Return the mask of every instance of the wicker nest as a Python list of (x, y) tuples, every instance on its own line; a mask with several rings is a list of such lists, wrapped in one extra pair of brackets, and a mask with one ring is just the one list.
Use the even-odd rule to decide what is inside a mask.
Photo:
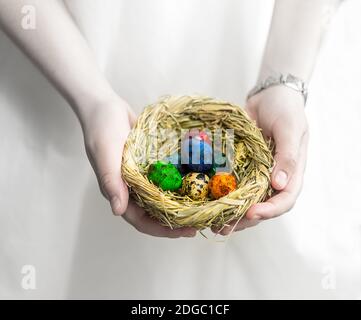
[[(147, 107), (139, 117), (126, 142), (123, 154), (122, 172), (123, 178), (130, 188), (131, 193), (138, 205), (142, 207), (152, 216), (164, 224), (174, 228), (185, 226), (191, 226), (201, 230), (208, 227), (223, 227), (232, 221), (241, 219), (251, 205), (262, 201), (271, 194), (270, 175), (273, 164), (273, 159), (270, 144), (265, 141), (260, 130), (240, 107), (231, 103), (217, 100), (207, 97), (182, 96), (178, 97), (168, 96), (162, 98), (156, 103)], [(237, 189), (225, 196), (217, 200), (195, 201), (176, 192), (164, 191), (149, 181), (147, 175), (149, 165), (159, 158), (159, 154), (173, 152), (179, 149), (179, 139), (167, 134), (159, 135), (159, 129), (171, 129), (179, 131), (193, 128), (215, 130), (224, 129), (234, 129), (234, 159), (231, 165), (231, 169), (237, 180)]]

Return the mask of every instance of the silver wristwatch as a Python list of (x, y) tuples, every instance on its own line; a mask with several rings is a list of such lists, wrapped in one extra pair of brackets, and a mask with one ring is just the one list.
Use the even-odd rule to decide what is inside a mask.
[(247, 97), (247, 99), (262, 91), (263, 90), (276, 85), (283, 85), (288, 87), (294, 90), (298, 91), (303, 95), (305, 104), (306, 104), (308, 92), (307, 86), (305, 82), (299, 78), (296, 77), (291, 74), (281, 74), (277, 76), (270, 76), (268, 77), (263, 81), (259, 84), (254, 87), (249, 93)]

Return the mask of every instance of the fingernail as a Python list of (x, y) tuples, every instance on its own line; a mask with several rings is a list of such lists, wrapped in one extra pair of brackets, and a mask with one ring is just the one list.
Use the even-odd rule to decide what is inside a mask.
[(110, 202), (113, 213), (116, 215), (118, 214), (117, 211), (120, 207), (121, 204), (119, 198), (115, 196), (111, 199), (111, 201)]
[(261, 218), (262, 217), (257, 214), (255, 214), (254, 216), (253, 214), (252, 220), (260, 220)]
[(287, 173), (285, 171), (281, 170), (276, 174), (275, 181), (279, 188), (284, 188), (286, 186), (287, 182)]

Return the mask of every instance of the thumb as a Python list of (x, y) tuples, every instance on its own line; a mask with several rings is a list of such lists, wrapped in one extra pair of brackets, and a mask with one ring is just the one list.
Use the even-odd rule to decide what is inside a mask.
[(114, 215), (122, 215), (126, 211), (128, 204), (129, 196), (128, 189), (126, 185), (122, 179), (120, 172), (116, 171), (110, 172), (112, 171), (107, 171), (99, 178), (99, 184), (103, 194), (109, 201)]
[(273, 188), (277, 190), (281, 190), (285, 188), (294, 173), (296, 169), (298, 158), (299, 150), (302, 138), (301, 130), (297, 130), (286, 124), (282, 122), (282, 124), (275, 125), (273, 132), (273, 138), (275, 142), (276, 146), (275, 161), (275, 167), (273, 170), (271, 178)]
[(121, 165), (123, 145), (118, 142), (116, 143), (109, 143), (109, 141), (103, 145), (97, 146), (94, 150), (96, 151), (90, 151), (90, 156), (89, 157), (95, 171), (100, 189), (105, 198), (110, 202), (111, 208), (115, 215), (122, 215), (126, 210), (128, 205), (129, 195), (127, 186), (121, 176)]

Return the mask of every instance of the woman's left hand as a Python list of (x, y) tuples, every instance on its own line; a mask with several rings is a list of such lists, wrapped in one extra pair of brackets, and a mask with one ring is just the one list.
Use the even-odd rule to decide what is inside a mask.
[(276, 191), (275, 195), (265, 202), (256, 204), (250, 207), (245, 216), (237, 223), (236, 221), (225, 227), (220, 230), (212, 230), (226, 236), (232, 231), (242, 230), (249, 227), (257, 225), (260, 221), (277, 217), (292, 209), (301, 190), (306, 163), (308, 139), (308, 130), (307, 121), (304, 110), (304, 101), (302, 95), (298, 92), (284, 86), (275, 86), (265, 90), (250, 98), (247, 102), (246, 111), (262, 130), (265, 137), (274, 139), (275, 145), (275, 165), (271, 177), (272, 186)]

